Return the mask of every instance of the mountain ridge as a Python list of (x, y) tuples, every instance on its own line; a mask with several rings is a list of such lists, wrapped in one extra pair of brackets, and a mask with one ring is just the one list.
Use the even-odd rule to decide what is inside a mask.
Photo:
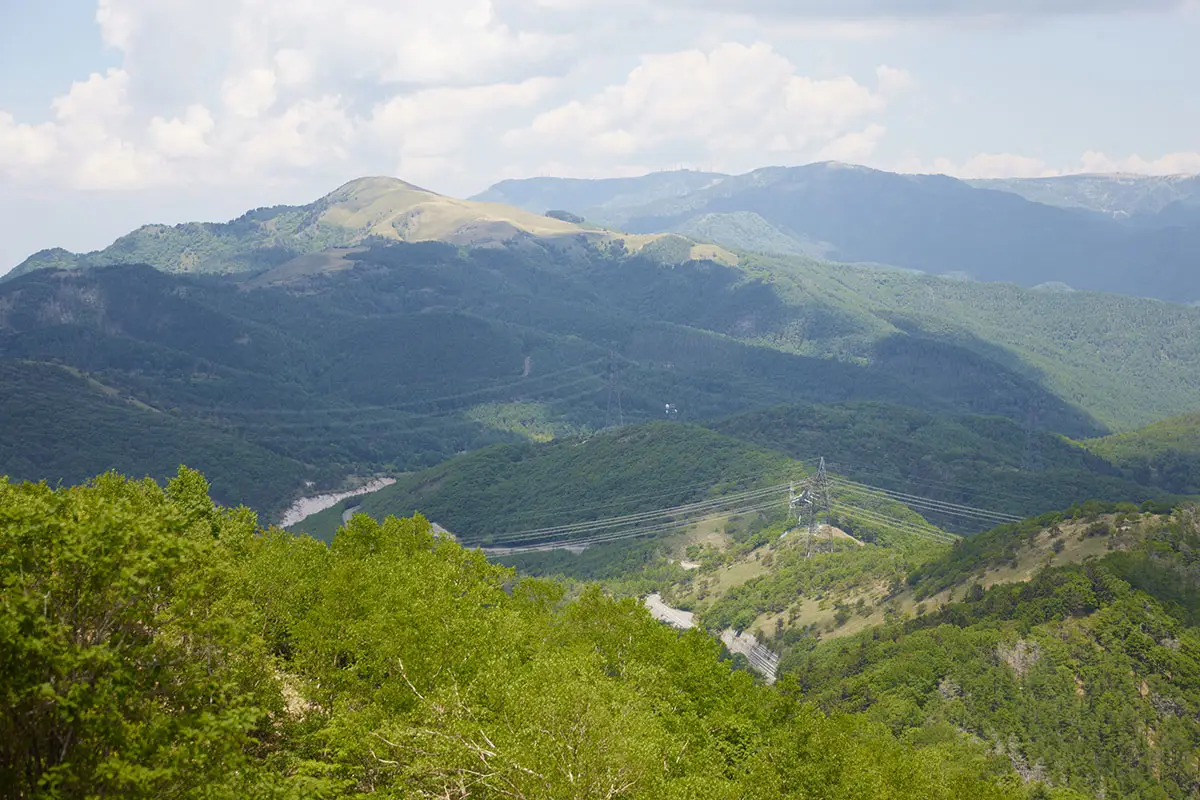
[[(568, 259), (581, 247), (616, 247), (631, 253), (656, 244), (655, 252), (678, 251), (684, 259), (692, 256), (691, 247), (698, 243), (657, 245), (667, 237), (661, 234), (632, 235), (574, 223), (511, 206), (452, 198), (390, 176), (366, 176), (349, 181), (311, 203), (299, 206), (283, 205), (253, 209), (228, 222), (187, 222), (176, 225), (146, 224), (123, 236), (102, 250), (76, 254), (57, 247), (36, 252), (1, 278), (7, 280), (41, 268), (70, 269), (143, 262), (163, 271), (182, 273), (252, 273), (276, 268), (290, 261), (327, 250), (355, 247), (374, 241), (441, 242), (459, 246), (488, 247), (516, 244), (548, 248)], [(732, 253), (710, 245), (699, 245), (699, 253), (728, 262), (737, 260)]]
[[(503, 187), (507, 201), (529, 207), (551, 202), (594, 222), (641, 233), (670, 232), (700, 235), (715, 242), (750, 251), (800, 253), (851, 263), (874, 263), (938, 274), (962, 274), (983, 281), (1014, 282), (1028, 287), (1057, 281), (1078, 288), (1185, 302), (1200, 299), (1200, 280), (1190, 267), (1200, 255), (1200, 206), (1182, 188), (1125, 221), (1085, 202), (1031, 196), (1038, 183), (965, 181), (943, 175), (900, 174), (839, 162), (825, 162), (792, 167), (764, 167), (742, 175), (726, 176), (708, 185), (652, 199), (641, 197), (626, 183), (619, 195), (602, 182), (591, 184), (593, 207), (569, 207), (569, 197), (586, 195), (576, 179), (562, 185), (571, 189), (555, 195), (549, 179), (539, 179), (535, 189), (510, 180)], [(1087, 191), (1068, 189), (1076, 178), (1046, 179), (1059, 195), (1086, 197)], [(1148, 195), (1157, 179), (1146, 178), (1129, 202)], [(647, 184), (662, 180), (662, 172), (642, 178)], [(1177, 186), (1188, 187), (1194, 179), (1180, 178)]]

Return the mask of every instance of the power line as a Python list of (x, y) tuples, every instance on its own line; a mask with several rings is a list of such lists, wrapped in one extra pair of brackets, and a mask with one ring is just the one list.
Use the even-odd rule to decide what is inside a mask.
[(583, 539), (576, 539), (561, 541), (541, 542), (536, 544), (507, 546), (502, 544), (498, 546), (482, 545), (483, 550), (501, 550), (512, 553), (558, 549), (569, 547), (583, 547), (641, 537), (693, 525), (704, 521), (730, 518), (745, 514), (779, 507), (778, 501), (741, 507), (718, 514), (711, 514), (695, 519), (674, 521), (633, 528), (628, 530), (611, 532)]
[[(357, 419), (324, 421), (316, 420), (291, 422), (254, 429), (266, 433), (277, 431), (319, 429), (332, 431), (363, 427), (396, 424), (412, 421), (439, 419), (448, 419), (467, 409), (460, 407), (435, 413), (419, 414), (406, 414), (402, 417), (371, 419)], [(591, 382), (600, 380), (599, 376), (591, 375), (568, 383), (533, 391), (522, 398), (526, 400), (538, 399), (562, 402), (596, 394), (602, 388), (599, 386), (567, 397), (553, 397), (555, 393)], [(236, 428), (245, 427), (247, 423), (229, 420), (221, 420), (231, 427)], [(411, 432), (421, 428), (409, 428)], [(352, 415), (353, 410), (344, 412)]]
[(839, 477), (834, 479), (835, 482), (848, 488), (880, 494), (909, 505), (915, 504), (924, 507), (928, 510), (953, 515), (1001, 523), (1012, 522), (1019, 522), (1021, 518), (1015, 516), (969, 506), (876, 487)]
[(509, 541), (533, 538), (546, 538), (565, 535), (576, 535), (593, 531), (633, 524), (647, 520), (687, 514), (714, 509), (732, 503), (754, 500), (782, 491), (788, 484), (740, 492), (706, 500), (658, 510), (630, 514), (586, 522), (573, 523), (536, 529), (499, 534), (491, 541)]
[(241, 409), (237, 408), (215, 409), (207, 406), (204, 411), (220, 415), (247, 416), (272, 415), (358, 414), (375, 411), (401, 411), (405, 409), (470, 398), (477, 395), (517, 388), (526, 387), (530, 384), (565, 375), (605, 363), (605, 359), (597, 359), (553, 372), (538, 375), (501, 385), (485, 387), (461, 393), (394, 404), (374, 405), (360, 405), (337, 408), (291, 409)]
[(901, 532), (946, 543), (951, 543), (959, 538), (933, 527), (927, 528), (922, 528), (914, 522), (902, 520), (871, 510), (845, 503), (839, 503), (834, 508), (841, 509), (846, 509), (849, 515), (860, 517), (876, 524), (886, 525)]

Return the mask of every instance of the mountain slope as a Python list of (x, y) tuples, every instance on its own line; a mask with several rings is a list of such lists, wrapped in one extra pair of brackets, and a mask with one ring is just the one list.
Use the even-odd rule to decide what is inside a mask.
[(1185, 175), (1155, 176), (1128, 174), (1089, 174), (1040, 178), (1018, 179), (980, 179), (966, 181), (972, 186), (1014, 193), (1034, 202), (1067, 208), (1080, 208), (1112, 215), (1119, 218), (1143, 217), (1148, 220), (1178, 203), (1195, 206), (1200, 204), (1200, 176)]
[(699, 631), (681, 634), (654, 621), (634, 599), (616, 600), (593, 587), (571, 599), (560, 583), (525, 579), (435, 535), (426, 519), (355, 520), (330, 546), (259, 527), (247, 515), (214, 507), (199, 474), (184, 471), (164, 490), (110, 476), (91, 486), (59, 490), (0, 483), (0, 629), (0, 662), (6, 665), (4, 706), (0, 706), (0, 783), (15, 797), (42, 796), (50, 783), (61, 796), (213, 798), (457, 797), (766, 800), (781, 798), (923, 798), (927, 800), (1027, 800), (983, 748), (959, 735), (908, 743), (855, 715), (827, 716), (721, 662), (719, 643)]
[(589, 179), (539, 178), (505, 180), (470, 198), (476, 201), (509, 204), (537, 214), (556, 209), (579, 214), (593, 222), (604, 222), (625, 208), (636, 207), (664, 199), (680, 197), (704, 188), (727, 177), (723, 174), (681, 170), (655, 173), (633, 178)]
[(1152, 482), (1174, 492), (1182, 494), (1200, 494), (1200, 414), (1189, 414), (1164, 420), (1134, 431), (1093, 440), (1083, 443), (1088, 450), (1116, 465), (1130, 478), (1147, 483)]
[[(1047, 565), (1026, 581), (982, 587), (956, 584), (960, 603), (797, 652), (782, 665), (793, 674), (798, 693), (829, 710), (860, 710), (900, 734), (912, 736), (948, 725), (971, 732), (1004, 753), (1022, 776), (1104, 797), (1190, 798), (1200, 791), (1200, 763), (1196, 759), (1200, 730), (1200, 632), (1197, 623), (1196, 521), (1189, 511), (1166, 519), (1125, 514), (1073, 524), (1068, 520), (1030, 536), (1055, 542), (1054, 553), (1073, 546), (1076, 539), (1102, 542), (1100, 553), (1082, 564)], [(1008, 533), (1016, 545), (1025, 538)]]
[(440, 241), (458, 245), (494, 245), (515, 240), (544, 240), (558, 243), (556, 250), (568, 249), (590, 242), (594, 246), (619, 241), (632, 253), (659, 237), (653, 236), (624, 236), (587, 228), (501, 204), (467, 201), (436, 194), (392, 177), (372, 177), (353, 180), (315, 202), (304, 206), (279, 206), (253, 210), (228, 223), (188, 223), (174, 226), (148, 225), (122, 237), (105, 250), (78, 255), (59, 249), (40, 251), (12, 270), (8, 277), (15, 277), (39, 268), (80, 268), (141, 262), (169, 272), (197, 273), (254, 271), (279, 266), (297, 257), (334, 247), (350, 247), (366, 241)]
[[(592, 213), (596, 221), (633, 232), (704, 232), (716, 241), (750, 250), (801, 252), (848, 262), (877, 263), (941, 274), (964, 274), (979, 280), (1015, 282), (1029, 287), (1059, 281), (1076, 288), (1186, 301), (1200, 300), (1200, 279), (1190, 267), (1200, 255), (1200, 217), (1182, 213), (1176, 225), (1129, 225), (1088, 209), (1058, 207), (1028, 200), (1013, 191), (982, 188), (944, 176), (894, 174), (835, 162), (789, 168), (771, 167), (724, 178), (684, 194), (660, 198), (638, 206), (622, 202)], [(520, 196), (515, 186), (508, 184), (507, 196)], [(645, 185), (659, 178), (646, 176)]]
[[(826, 457), (831, 469), (853, 479), (885, 489), (917, 495), (940, 502), (989, 509), (1020, 517), (1038, 515), (1048, 508), (1063, 508), (1080, 499), (1141, 502), (1179, 490), (1162, 486), (1147, 475), (1141, 483), (1121, 467), (1056, 434), (1030, 429), (1006, 418), (933, 413), (896, 404), (850, 403), (819, 406), (794, 406), (754, 411), (710, 423), (720, 433), (781, 451), (794, 458)], [(926, 514), (933, 522), (960, 533), (973, 533), (991, 526), (987, 521), (931, 511)]]
[(115, 390), (61, 366), (0, 360), (0, 472), (12, 480), (45, 480), (52, 485), (79, 483), (109, 469), (162, 480), (173, 475), (183, 463), (213, 474), (213, 496), (233, 506), (242, 503), (258, 508), (274, 508), (281, 497), (291, 494), (309, 472), (302, 464), (220, 430), (143, 405)]
[[(306, 479), (333, 488), (346, 476), (424, 468), (462, 450), (560, 431), (592, 431), (624, 418), (633, 423), (662, 417), (666, 403), (693, 422), (780, 404), (880, 401), (941, 413), (1003, 415), (1024, 427), (1087, 439), (1193, 409), (1200, 384), (1200, 309), (1087, 293), (1058, 294), (834, 265), (798, 258), (746, 257), (739, 263), (683, 262), (588, 248), (567, 260), (539, 247), (460, 248), (437, 242), (363, 246), (256, 274), (253, 278), (173, 275), (147, 267), (113, 267), (71, 272), (40, 270), (0, 284), (0, 358), (65, 364), (148, 406), (251, 443), (306, 468)], [(247, 485), (233, 470), (213, 474), (217, 484)], [(277, 494), (259, 510), (279, 507), (289, 499)]]
[[(393, 485), (345, 503), (375, 518), (419, 512), (451, 530), (462, 542), (486, 545), (513, 532), (650, 511), (694, 502), (713, 492), (726, 493), (785, 481), (801, 467), (782, 455), (695, 426), (661, 422), (581, 437), (570, 437), (546, 444), (502, 445), (457, 457), (430, 469), (401, 478)], [(341, 523), (340, 507), (297, 524), (296, 529), (329, 540)]]

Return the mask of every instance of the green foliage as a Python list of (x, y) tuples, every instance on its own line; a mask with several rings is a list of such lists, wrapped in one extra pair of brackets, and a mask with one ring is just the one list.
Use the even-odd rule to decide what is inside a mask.
[[(731, 436), (769, 446), (801, 459), (822, 453), (837, 456), (830, 463), (832, 469), (864, 483), (946, 502), (994, 509), (1018, 516), (1039, 514), (1049, 508), (1064, 508), (1080, 497), (1137, 502), (1166, 496), (1150, 475), (1143, 481), (1118, 477), (1118, 467), (1047, 431), (1029, 431), (1013, 420), (1000, 417), (939, 414), (899, 405), (875, 403), (849, 403), (832, 405), (783, 407), (750, 412), (712, 423), (714, 429)], [(953, 530), (973, 533), (984, 524), (932, 513), (928, 518)]]
[(705, 627), (716, 630), (732, 627), (744, 631), (763, 613), (780, 614), (799, 600), (840, 593), (881, 583), (885, 585), (898, 584), (910, 570), (944, 550), (946, 546), (919, 541), (890, 546), (859, 548), (844, 546), (834, 552), (807, 557), (804, 546), (777, 548), (773, 554), (771, 568), (766, 574), (729, 589), (712, 603), (703, 608), (700, 618)]
[(474, 407), (465, 412), (465, 418), (479, 423), (489, 428), (514, 433), (533, 441), (550, 441), (557, 437), (581, 433), (576, 426), (554, 419), (548, 405), (528, 402), (518, 402), (499, 404), (485, 404)]
[[(376, 518), (419, 512), (442, 525), (468, 544), (502, 543), (503, 534), (667, 508), (721, 494), (778, 483), (803, 472), (802, 467), (783, 456), (695, 426), (675, 423), (653, 423), (541, 444), (527, 443), (494, 446), (451, 459), (433, 468), (399, 478), (393, 485), (354, 501), (364, 513)], [(301, 522), (297, 528), (322, 538), (329, 538), (340, 523), (340, 511), (335, 509)], [(598, 577), (587, 570), (576, 577)]]
[[(1140, 507), (1127, 503), (1116, 503), (1091, 500), (1059, 512), (1049, 512), (1026, 519), (1019, 523), (1002, 525), (970, 538), (959, 540), (943, 558), (929, 562), (910, 572), (906, 580), (919, 600), (966, 581), (972, 576), (1016, 559), (1019, 552), (1050, 529), (1053, 535), (1060, 523), (1069, 520), (1092, 519), (1091, 525), (1083, 532), (1086, 536), (1107, 535), (1111, 530), (1108, 523), (1094, 518), (1101, 515), (1118, 514), (1136, 515)], [(1141, 509), (1148, 512), (1170, 513), (1171, 504), (1157, 505), (1149, 501)]]
[(433, 534), (425, 519), (353, 520), (328, 547), (311, 539), (256, 529), (252, 514), (213, 507), (200, 475), (183, 470), (167, 489), (108, 475), (85, 487), (53, 491), (43, 486), (0, 484), (0, 661), (5, 699), (0, 715), (0, 775), (10, 796), (245, 797), (656, 798), (902, 798), (1014, 800), (1025, 793), (1005, 786), (999, 763), (961, 737), (900, 741), (883, 726), (853, 715), (821, 713), (720, 663), (718, 643), (696, 630), (682, 635), (652, 620), (635, 600), (614, 600), (593, 587), (567, 603), (560, 585), (536, 579), (516, 580), (512, 572)]
[(1000, 584), (985, 591), (977, 586), (962, 602), (916, 619), (871, 630), (796, 653), (786, 664), (795, 694), (830, 710), (862, 712), (904, 737), (945, 724), (972, 732), (1002, 752), (1024, 776), (1094, 796), (1188, 798), (1200, 791), (1200, 770), (1196, 759), (1200, 737), (1200, 632), (1196, 628), (1196, 521), (1190, 513), (1181, 513), (1121, 550), (1089, 563), (1044, 569), (1026, 584)]
[(222, 430), (215, 430), (182, 416), (157, 412), (93, 381), (86, 379), (58, 366), (0, 360), (0, 469), (14, 480), (46, 480), (52, 484), (72, 484), (109, 469), (165, 480), (184, 462), (215, 476), (212, 494), (223, 503), (241, 502), (260, 508), (273, 508), (309, 474), (302, 464)]
[[(785, 403), (888, 402), (924, 411), (924, 420), (890, 418), (925, 429), (936, 443), (914, 455), (962, 454), (952, 473), (970, 471), (970, 448), (987, 447), (1007, 436), (1002, 422), (964, 419), (964, 414), (998, 415), (1079, 438), (1189, 409), (1200, 383), (1200, 349), (1187, 332), (1199, 310), (1116, 297), (1042, 293), (789, 259), (748, 256), (736, 267), (707, 262), (664, 264), (647, 257), (610, 254), (581, 244), (569, 254), (519, 246), (469, 250), (430, 242), (342, 251), (329, 271), (272, 270), (251, 278), (169, 275), (144, 267), (113, 267), (78, 273), (38, 271), (0, 285), (0, 351), (8, 359), (67, 365), (139, 404), (305, 466), (305, 479), (331, 489), (346, 476), (421, 469), (460, 452), (525, 437), (602, 428), (608, 421), (609, 352), (617, 349), (622, 406), (627, 422), (661, 419), (665, 403), (693, 422)], [(1034, 455), (1047, 459), (1037, 486), (1061, 506), (1064, 496), (1133, 497), (1140, 472), (1091, 477), (1076, 467), (1100, 463), (1048, 436), (1036, 436)], [(815, 413), (819, 424), (871, 436), (886, 426), (890, 413), (861, 412), (862, 426), (839, 417), (859, 411)], [(261, 485), (260, 470), (243, 470), (235, 463), (208, 466), (217, 487)], [(270, 512), (286, 504), (300, 484), (228, 498)], [(1013, 491), (1025, 491), (1028, 479), (1000, 469), (988, 478)], [(275, 209), (252, 215), (246, 225), (275, 224), (294, 212)], [(140, 460), (118, 464), (137, 473), (159, 470)], [(736, 423), (757, 438), (765, 420)], [(58, 478), (62, 469), (50, 462), (36, 477)], [(998, 450), (1011, 465), (1016, 435)], [(868, 468), (893, 472), (876, 451)], [(0, 463), (0, 470), (26, 475), (24, 466)], [(1160, 342), (1166, 361), (1147, 342)], [(107, 434), (99, 447), (116, 450)], [(54, 422), (57, 405), (43, 412)]]
[(0, 669), (4, 698), (0, 722), (0, 783), (11, 797), (158, 797), (211, 787), (211, 797), (273, 796), (276, 779), (261, 770), (255, 752), (274, 737), (268, 716), (282, 708), (278, 691), (271, 686), (269, 660), (260, 640), (228, 594), (234, 582), (231, 551), (254, 534), (253, 516), (214, 509), (200, 475), (181, 471), (166, 494), (152, 481), (129, 483), (111, 473), (86, 486), (54, 492), (45, 486), (0, 484)]
[(1163, 420), (1138, 430), (1084, 442), (1084, 447), (1118, 466), (1125, 476), (1140, 483), (1157, 485), (1177, 494), (1200, 494), (1200, 414), (1189, 414)]

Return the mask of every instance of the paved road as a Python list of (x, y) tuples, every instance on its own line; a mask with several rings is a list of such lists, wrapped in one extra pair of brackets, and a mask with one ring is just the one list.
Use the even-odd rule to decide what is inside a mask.
[(653, 617), (674, 627), (682, 630), (691, 629), (694, 625), (694, 613), (670, 607), (663, 602), (660, 595), (656, 593), (650, 595), (644, 600), (644, 604), (648, 609)]
[[(752, 668), (763, 676), (768, 684), (775, 683), (779, 660), (779, 656), (758, 642), (754, 636), (746, 632), (738, 633), (731, 628), (721, 632), (721, 640), (731, 653), (741, 653), (747, 658)], [(664, 603), (660, 595), (656, 593), (646, 597), (643, 602), (654, 618), (682, 630), (690, 629), (695, 625), (693, 613), (671, 607)]]

